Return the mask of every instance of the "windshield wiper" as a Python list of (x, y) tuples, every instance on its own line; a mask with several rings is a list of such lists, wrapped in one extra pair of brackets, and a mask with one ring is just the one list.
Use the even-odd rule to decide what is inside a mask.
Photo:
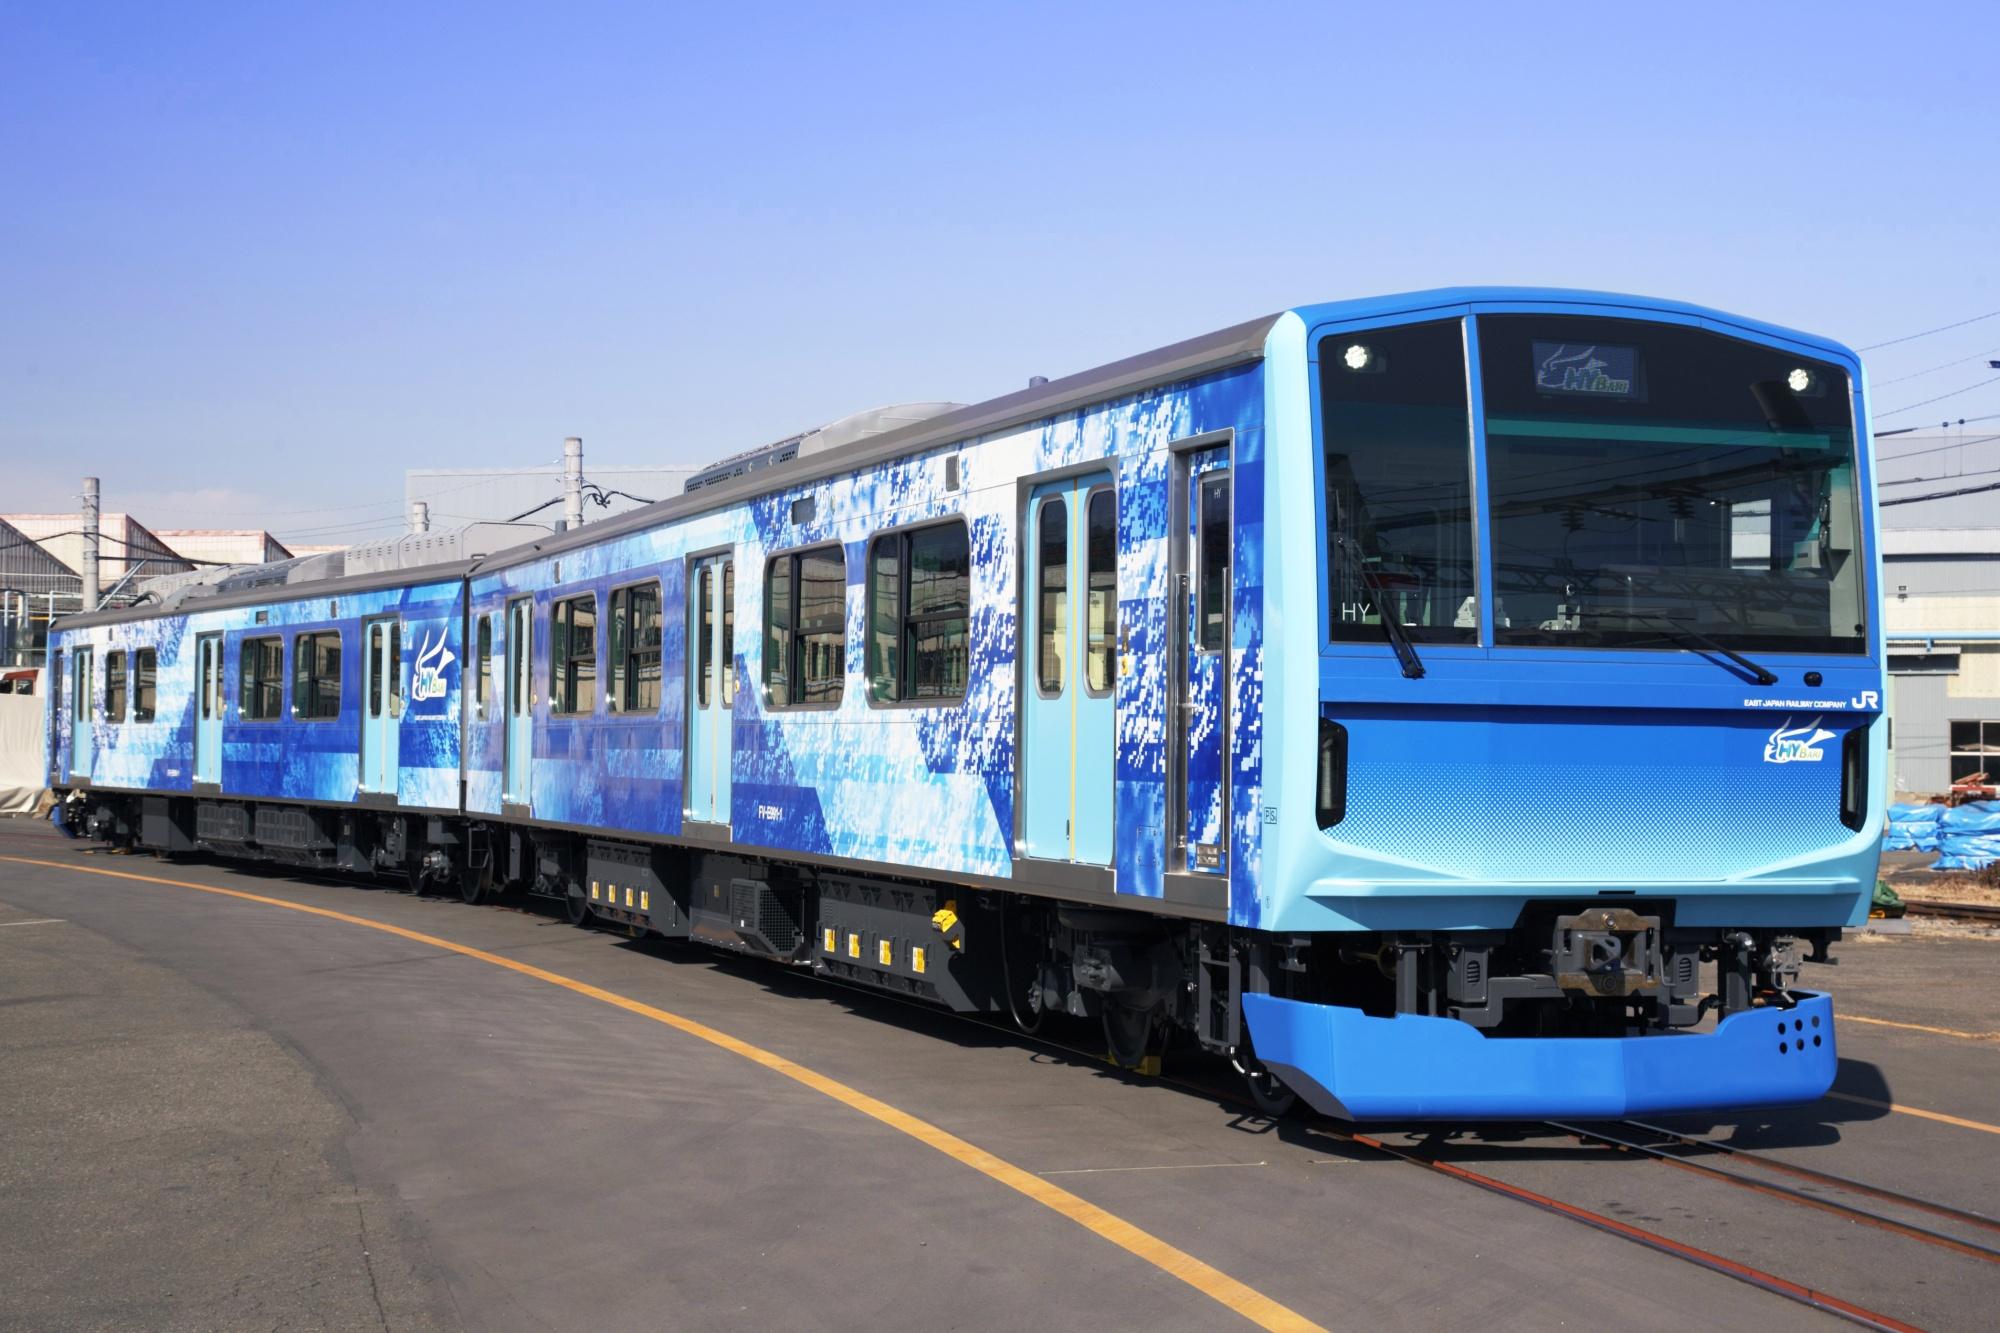
[(1642, 613), (1636, 613), (1637, 618), (1648, 620), (1664, 629), (1667, 637), (1698, 648), (1718, 653), (1751, 673), (1757, 684), (1768, 686), (1777, 683), (1779, 677), (1767, 668), (1740, 653), (1729, 648), (1700, 632), (1663, 616)]
[(1426, 670), (1400, 618), (1400, 612), (1389, 603), (1384, 587), (1365, 563), (1358, 545), (1350, 534), (1343, 532), (1338, 535), (1339, 548), (1351, 563), (1374, 600), (1380, 622), (1400, 664), (1403, 676), (1412, 679), (1423, 678)]

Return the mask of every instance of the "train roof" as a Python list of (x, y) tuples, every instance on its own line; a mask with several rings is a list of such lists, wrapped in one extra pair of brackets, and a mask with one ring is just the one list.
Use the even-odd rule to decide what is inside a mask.
[(1596, 290), (1510, 286), (1461, 286), (1302, 305), (969, 406), (959, 407), (811, 453), (801, 452), (764, 467), (720, 476), (726, 465), (772, 449), (772, 445), (740, 455), (700, 474), (704, 484), (682, 495), (629, 510), (616, 517), (500, 550), (476, 559), (309, 582), (264, 585), (177, 599), (172, 603), (71, 616), (60, 622), (63, 627), (121, 622), (172, 613), (424, 583), (510, 568), (747, 500), (776, 489), (794, 487), (935, 447), (1047, 418), (1088, 404), (1260, 360), (1272, 327), (1291, 314), (1309, 327), (1462, 307), (1470, 304), (1587, 307), (1672, 314), (1804, 346), (1853, 363), (1859, 360), (1851, 349), (1823, 337), (1686, 302)]
[(1329, 323), (1406, 315), (1432, 308), (1444, 309), (1472, 304), (1509, 305), (1538, 308), (1552, 306), (1603, 307), (1608, 316), (1622, 309), (1676, 315), (1734, 328), (1760, 337), (1793, 342), (1851, 362), (1859, 361), (1855, 352), (1838, 341), (1697, 304), (1635, 294), (1582, 289), (1518, 286), (1461, 286), (1298, 306), (1292, 309), (1309, 327)]

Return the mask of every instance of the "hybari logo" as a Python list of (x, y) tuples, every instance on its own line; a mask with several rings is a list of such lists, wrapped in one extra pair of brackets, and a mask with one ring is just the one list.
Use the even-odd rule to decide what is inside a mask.
[(1596, 345), (1574, 350), (1562, 344), (1543, 359), (1537, 369), (1537, 386), (1542, 389), (1573, 393), (1623, 396), (1630, 393), (1633, 381), (1628, 377), (1618, 378), (1609, 373), (1611, 363), (1599, 355)]
[(1824, 752), (1820, 747), (1823, 742), (1832, 738), (1836, 734), (1821, 727), (1819, 717), (1803, 727), (1791, 728), (1787, 717), (1785, 725), (1771, 733), (1764, 751), (1764, 762), (1779, 764), (1799, 762), (1820, 762), (1824, 757)]
[(412, 685), (412, 697), (415, 703), (444, 698), (447, 692), (444, 670), (455, 659), (446, 646), (444, 631), (440, 630), (434, 644), (427, 638), (422, 642), (414, 670)]

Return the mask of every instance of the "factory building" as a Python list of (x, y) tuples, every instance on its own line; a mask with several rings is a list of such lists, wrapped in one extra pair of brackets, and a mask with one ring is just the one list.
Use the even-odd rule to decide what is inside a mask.
[(1897, 793), (1922, 797), (1944, 793), (1954, 782), (1981, 771), (2000, 782), (2000, 521), (2000, 494), (1985, 477), (2000, 439), (1914, 433), (1878, 440), (1882, 532), (1884, 621), (1889, 647), (1892, 765)]

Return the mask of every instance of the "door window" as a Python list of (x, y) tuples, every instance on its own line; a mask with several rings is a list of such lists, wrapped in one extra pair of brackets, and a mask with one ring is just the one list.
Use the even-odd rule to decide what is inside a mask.
[(1230, 554), (1229, 483), (1225, 475), (1202, 480), (1199, 491), (1197, 646), (1203, 652), (1223, 651), (1229, 640), (1230, 590), (1229, 558)]
[(1063, 687), (1068, 630), (1068, 519), (1066, 502), (1058, 496), (1044, 500), (1038, 512), (1039, 531), (1036, 586), (1039, 600), (1036, 655), (1038, 689), (1047, 696), (1060, 693)]
[(1112, 692), (1115, 673), (1115, 646), (1118, 629), (1115, 496), (1109, 488), (1091, 490), (1086, 502), (1086, 596), (1085, 685), (1090, 694), (1098, 697)]

